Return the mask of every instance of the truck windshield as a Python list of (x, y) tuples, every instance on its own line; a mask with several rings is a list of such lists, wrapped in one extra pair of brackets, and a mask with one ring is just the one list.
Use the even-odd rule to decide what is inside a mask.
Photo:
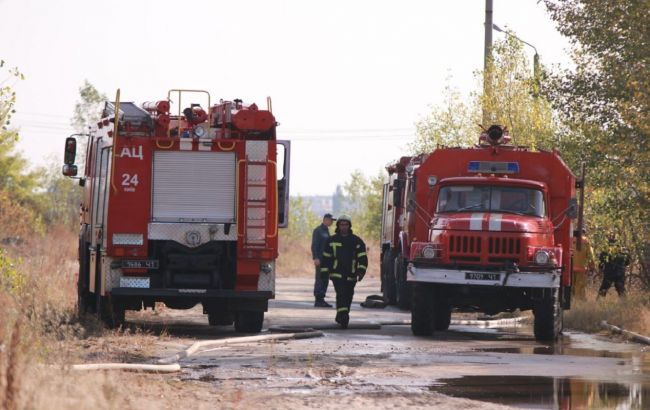
[(439, 194), (437, 206), (437, 212), (498, 212), (545, 217), (545, 207), (543, 194), (541, 190), (518, 187), (473, 185), (443, 186)]

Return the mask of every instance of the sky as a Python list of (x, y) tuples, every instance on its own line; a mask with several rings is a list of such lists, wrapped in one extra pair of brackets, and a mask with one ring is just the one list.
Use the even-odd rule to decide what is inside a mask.
[[(428, 0), (335, 0), (325, 1), (295, 0), (251, 0), (245, 1), (197, 0), (190, 2), (159, 0), (0, 0), (0, 57), (9, 67), (18, 67), (27, 79), (12, 83), (17, 93), (16, 115), (11, 123), (20, 130), (19, 150), (35, 166), (61, 162), (64, 139), (73, 132), (70, 123), (80, 87), (86, 79), (112, 99), (119, 87), (123, 101), (140, 102), (165, 99), (170, 88), (209, 90), (212, 100), (237, 98), (266, 107), (266, 97), (271, 95), (280, 139), (291, 140), (291, 195), (332, 194), (356, 169), (373, 176), (383, 171), (385, 165), (407, 153), (407, 144), (414, 139), (416, 122), (442, 101), (443, 88), (448, 84), (466, 94), (476, 88), (475, 72), (483, 66), (485, 0), (432, 1)], [(509, 29), (536, 47), (544, 64), (569, 64), (567, 40), (560, 35), (541, 4), (536, 0), (494, 0), (493, 23)], [(493, 32), (495, 42), (505, 34)]]

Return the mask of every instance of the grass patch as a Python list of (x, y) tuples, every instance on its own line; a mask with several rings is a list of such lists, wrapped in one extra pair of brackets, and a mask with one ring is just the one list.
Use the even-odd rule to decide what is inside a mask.
[(564, 312), (564, 327), (587, 332), (597, 332), (601, 330), (600, 323), (604, 320), (613, 325), (645, 335), (650, 335), (650, 302), (646, 293), (638, 292), (633, 292), (624, 298), (620, 298), (611, 290), (606, 298), (598, 298), (592, 297), (585, 300), (574, 300), (570, 310)]

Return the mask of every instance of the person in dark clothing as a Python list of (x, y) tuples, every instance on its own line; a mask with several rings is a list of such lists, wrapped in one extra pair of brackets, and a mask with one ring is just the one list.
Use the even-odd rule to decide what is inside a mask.
[(322, 274), (328, 274), (334, 285), (336, 293), (336, 305), (337, 311), (335, 320), (343, 328), (347, 328), (349, 321), (349, 313), (353, 298), (356, 282), (362, 280), (367, 270), (368, 262), (365, 244), (362, 239), (353, 234), (351, 218), (345, 214), (338, 218), (336, 225), (335, 235), (328, 239), (323, 253)]
[(608, 289), (614, 284), (616, 291), (620, 297), (625, 296), (625, 272), (626, 268), (630, 263), (630, 258), (628, 254), (616, 244), (616, 239), (609, 239), (610, 249), (602, 252), (599, 257), (600, 264), (600, 268), (603, 274), (603, 280), (597, 296), (602, 297), (606, 296)]
[(312, 236), (311, 252), (315, 268), (315, 280), (313, 293), (315, 298), (314, 307), (326, 307), (330, 308), (333, 306), (325, 301), (326, 292), (328, 287), (329, 279), (326, 275), (321, 275), (321, 266), (323, 255), (323, 251), (325, 247), (327, 239), (330, 237), (329, 228), (336, 219), (331, 216), (331, 214), (327, 213), (323, 216), (322, 224), (314, 229)]

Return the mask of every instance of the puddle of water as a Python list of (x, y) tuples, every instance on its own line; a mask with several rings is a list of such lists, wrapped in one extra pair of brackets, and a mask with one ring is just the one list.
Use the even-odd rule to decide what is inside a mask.
[(520, 346), (512, 347), (493, 347), (475, 350), (479, 352), (519, 354), (544, 355), (556, 355), (590, 357), (615, 358), (625, 359), (620, 363), (632, 362), (634, 369), (634, 373), (650, 374), (650, 353), (646, 347), (633, 343), (626, 343), (614, 342), (592, 335), (577, 333), (566, 332), (556, 343), (546, 345), (536, 344), (524, 344)]
[(467, 376), (459, 378), (438, 380), (441, 384), (430, 385), (430, 390), (451, 396), (490, 402), (521, 408), (532, 409), (566, 409), (603, 408), (639, 409), (647, 408), (650, 404), (650, 385), (641, 383), (620, 384), (616, 383), (609, 383), (573, 378), (560, 378), (533, 376)]

